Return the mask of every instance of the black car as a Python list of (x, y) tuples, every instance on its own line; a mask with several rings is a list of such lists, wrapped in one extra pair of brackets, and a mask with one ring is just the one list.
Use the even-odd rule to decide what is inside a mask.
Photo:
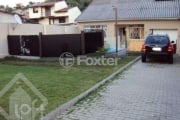
[(167, 57), (168, 62), (171, 64), (173, 64), (173, 57), (174, 49), (172, 43), (175, 43), (172, 41), (171, 43), (169, 38), (168, 35), (150, 35), (146, 38), (145, 42), (142, 47), (141, 54), (142, 52), (141, 56), (142, 56), (141, 58), (142, 62), (146, 62), (147, 58), (150, 57), (159, 57), (163, 56)]

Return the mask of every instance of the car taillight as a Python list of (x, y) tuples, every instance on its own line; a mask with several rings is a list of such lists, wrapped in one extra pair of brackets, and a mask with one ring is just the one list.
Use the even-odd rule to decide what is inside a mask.
[(172, 44), (169, 44), (168, 48), (168, 52), (173, 52), (173, 48), (174, 49)]
[(146, 47), (144, 43), (142, 46), (142, 52), (146, 52)]

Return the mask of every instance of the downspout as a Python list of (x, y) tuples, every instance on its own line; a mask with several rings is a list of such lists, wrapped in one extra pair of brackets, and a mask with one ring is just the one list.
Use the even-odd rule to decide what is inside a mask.
[[(180, 43), (180, 29), (178, 29), (178, 36), (176, 45), (179, 46), (180, 45), (179, 41)], [(179, 15), (178, 18), (180, 22), (180, 0), (178, 0)], [(179, 54), (179, 50), (176, 48), (176, 51), (178, 51), (178, 53), (175, 54)]]
[(180, 0), (178, 0), (178, 4), (179, 10), (179, 21), (180, 19)]

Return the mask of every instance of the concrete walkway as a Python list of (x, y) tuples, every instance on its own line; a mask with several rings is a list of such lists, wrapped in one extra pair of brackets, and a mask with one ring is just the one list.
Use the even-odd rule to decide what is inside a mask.
[(176, 56), (174, 65), (163, 63), (154, 62), (156, 63), (148, 63), (142, 64), (140, 61), (134, 65), (128, 70), (126, 71), (115, 80), (107, 86), (102, 90), (100, 90), (97, 94), (89, 96), (88, 98), (75, 106), (75, 107), (59, 117), (59, 120), (180, 120), (180, 58)]

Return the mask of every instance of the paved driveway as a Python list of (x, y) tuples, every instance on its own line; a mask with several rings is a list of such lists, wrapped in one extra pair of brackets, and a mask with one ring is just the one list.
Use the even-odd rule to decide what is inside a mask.
[(123, 74), (118, 77), (117, 79), (110, 83), (104, 89), (99, 91), (96, 95), (92, 95), (69, 111), (60, 117), (63, 120), (180, 120), (180, 58), (175, 57), (175, 64), (171, 65), (164, 63), (149, 63), (143, 64), (139, 61)]

